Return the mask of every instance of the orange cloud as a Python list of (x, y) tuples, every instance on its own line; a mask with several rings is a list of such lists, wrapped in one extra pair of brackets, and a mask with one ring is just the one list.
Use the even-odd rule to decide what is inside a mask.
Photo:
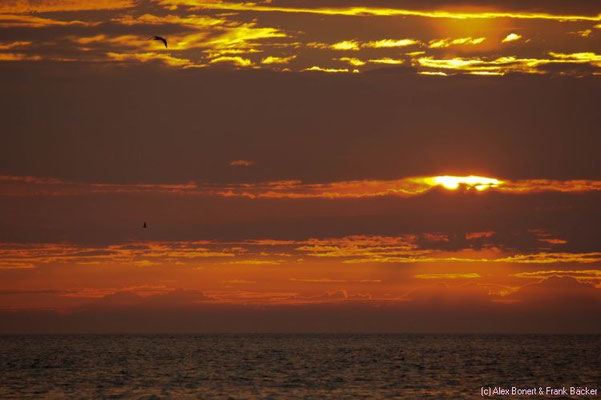
[[(260, 183), (234, 184), (199, 184), (192, 182), (184, 184), (127, 184), (81, 183), (32, 177), (0, 176), (0, 196), (51, 196), (118, 193), (154, 193), (225, 197), (270, 198), (290, 199), (313, 198), (333, 199), (342, 198), (360, 198), (386, 196), (395, 196), (408, 197), (421, 195), (438, 186), (451, 191), (460, 189), (480, 191), (493, 190), (510, 194), (524, 194), (542, 192), (578, 193), (596, 191), (601, 191), (601, 181), (585, 180), (560, 181), (556, 180), (521, 180), (513, 181), (474, 176), (454, 176), (412, 177), (395, 180), (379, 180), (347, 181), (314, 184), (297, 181), (279, 181)], [(126, 61), (133, 58), (148, 61), (158, 61), (185, 66), (192, 66), (189, 60), (179, 59), (163, 54), (150, 53), (144, 54), (121, 54), (111, 53), (110, 56), (120, 61)]]
[(420, 274), (414, 275), (415, 278), (420, 279), (440, 279), (444, 280), (451, 279), (477, 279), (483, 277), (477, 273), (444, 273), (436, 274), (432, 273), (430, 274)]
[(136, 6), (137, 2), (134, 0), (97, 0), (91, 1), (69, 0), (63, 0), (59, 1), (53, 0), (9, 0), (0, 3), (0, 13), (27, 13), (50, 12), (80, 11), (103, 10), (109, 10), (129, 8)]
[(514, 274), (513, 276), (521, 278), (530, 278), (537, 279), (546, 278), (554, 276), (564, 277), (566, 276), (574, 278), (578, 280), (586, 280), (601, 281), (601, 270), (593, 269), (589, 270), (547, 270), (526, 272), (522, 272)]
[(520, 288), (520, 290), (508, 296), (514, 298), (519, 301), (536, 304), (537, 302), (545, 307), (551, 306), (554, 311), (570, 305), (575, 305), (597, 307), (601, 302), (601, 291), (588, 282), (582, 282), (571, 276), (561, 276), (553, 275), (545, 278), (539, 282), (526, 285)]
[(67, 26), (72, 25), (91, 26), (98, 25), (98, 22), (75, 20), (64, 20), (48, 18), (27, 14), (6, 14), (0, 13), (0, 27), (8, 28), (13, 27), (18, 27), (41, 28), (53, 26)]
[(573, 253), (556, 253), (540, 252), (542, 253), (530, 254), (519, 254), (494, 260), (494, 261), (516, 263), (548, 264), (557, 263), (595, 263), (601, 261), (601, 252)]
[(541, 264), (579, 263), (588, 264), (601, 261), (601, 252), (580, 253), (548, 252), (509, 255), (499, 250), (490, 250), (479, 252), (467, 249), (450, 252), (429, 248), (429, 244), (419, 243), (416, 235), (407, 234), (399, 236), (371, 236), (359, 235), (329, 238), (314, 238), (294, 241), (248, 240), (233, 242), (207, 241), (154, 241), (132, 242), (96, 247), (56, 243), (32, 244), (4, 243), (0, 245), (1, 269), (30, 269), (40, 265), (55, 264), (90, 265), (112, 264), (140, 267), (144, 266), (214, 264), (251, 265), (310, 264), (316, 260), (334, 260), (344, 263), (421, 263), (446, 262)]
[(42, 57), (37, 55), (29, 55), (17, 53), (0, 53), (0, 61), (24, 61), (22, 60), (37, 61), (42, 60)]
[(30, 41), (17, 41), (13, 42), (3, 42), (5, 43), (0, 42), (0, 50), (6, 50), (11, 49), (17, 47), (26, 47), (32, 44), (32, 42)]
[(469, 233), (465, 235), (466, 239), (469, 240), (484, 238), (488, 238), (492, 237), (495, 233), (494, 231), (486, 231), (484, 232), (475, 232)]
[(240, 159), (242, 160), (234, 160), (229, 163), (230, 166), (239, 167), (247, 167), (255, 165), (255, 163), (254, 161), (244, 160)]
[(201, 15), (190, 15), (184, 16), (172, 15), (160, 16), (149, 14), (144, 14), (139, 16), (125, 15), (114, 17), (111, 21), (126, 25), (160, 25), (169, 24), (178, 25), (191, 28), (209, 28), (224, 25), (227, 21), (224, 19)]

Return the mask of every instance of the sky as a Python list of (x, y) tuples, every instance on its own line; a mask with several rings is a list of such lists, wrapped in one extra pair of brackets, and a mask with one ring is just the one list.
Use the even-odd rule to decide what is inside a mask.
[[(601, 156), (601, 7), (585, 0), (479, 1), (472, 0), (406, 1), (275, 0), (252, 3), (215, 0), (104, 0), (87, 3), (73, 0), (8, 0), (0, 8), (0, 333), (164, 332), (382, 332), (601, 333)], [(168, 46), (150, 37), (165, 37)]]

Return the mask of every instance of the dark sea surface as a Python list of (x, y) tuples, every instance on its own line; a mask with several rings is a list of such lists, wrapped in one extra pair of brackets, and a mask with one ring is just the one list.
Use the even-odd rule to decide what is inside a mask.
[[(601, 336), (509, 335), (308, 335), (232, 334), (228, 335), (86, 335), (0, 336), (0, 399), (330, 399), (451, 399), (480, 398), (480, 387), (586, 386), (601, 389)], [(601, 398), (601, 396), (579, 396), (574, 398)]]

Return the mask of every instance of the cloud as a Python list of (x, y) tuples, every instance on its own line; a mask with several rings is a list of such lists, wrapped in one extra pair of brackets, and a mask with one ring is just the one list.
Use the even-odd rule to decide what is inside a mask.
[(7, 28), (17, 28), (21, 27), (32, 28), (44, 28), (60, 26), (64, 27), (73, 26), (79, 26), (92, 27), (100, 24), (98, 22), (75, 20), (67, 20), (55, 19), (26, 14), (4, 14), (0, 13), (0, 27)]
[(415, 278), (420, 279), (440, 279), (444, 280), (451, 279), (477, 279), (483, 277), (477, 273), (430, 273), (428, 274), (420, 274), (414, 275)]
[[(244, 259), (240, 260), (237, 260), (228, 262), (228, 264), (247, 265), (279, 265), (283, 263), (284, 261), (273, 260), (261, 259)], [(281, 253), (277, 255), (281, 257)]]
[(306, 47), (321, 49), (329, 49), (341, 51), (358, 51), (363, 48), (387, 49), (392, 48), (405, 47), (420, 43), (419, 41), (412, 39), (379, 39), (381, 40), (369, 41), (347, 40), (331, 44), (327, 44), (319, 42), (312, 42), (306, 43)]
[(203, 15), (194, 15), (194, 14), (182, 16), (178, 15), (171, 15), (161, 16), (150, 14), (146, 14), (135, 16), (127, 14), (112, 18), (110, 21), (129, 26), (140, 25), (168, 25), (168, 24), (197, 29), (205, 29), (217, 27), (224, 25), (227, 21), (227, 20), (220, 18), (215, 18), (211, 16)]
[(596, 269), (582, 270), (558, 270), (555, 269), (551, 270), (545, 270), (522, 272), (517, 273), (512, 276), (522, 278), (537, 279), (555, 277), (570, 277), (575, 279), (579, 281), (586, 281), (601, 282), (601, 270)]
[(524, 286), (518, 291), (507, 297), (536, 305), (540, 304), (546, 307), (551, 306), (564, 308), (575, 304), (579, 304), (588, 308), (593, 307), (597, 307), (601, 305), (601, 290), (588, 283), (579, 281), (575, 278), (570, 276), (550, 276), (542, 281)]
[[(296, 180), (237, 184), (198, 184), (193, 182), (177, 184), (128, 184), (82, 183), (24, 176), (0, 175), (0, 196), (72, 196), (76, 195), (132, 193), (157, 193), (183, 195), (228, 197), (297, 199), (310, 198), (334, 199), (339, 198), (363, 198), (389, 196), (410, 197), (423, 195), (436, 188), (442, 188), (452, 191), (474, 191), (479, 192), (491, 190), (509, 194), (522, 195), (543, 192), (579, 193), (601, 191), (601, 181), (593, 180), (549, 180), (535, 179), (514, 181), (474, 176), (459, 177), (455, 176), (410, 177), (393, 180), (371, 180), (343, 181), (323, 183), (304, 183)], [(112, 53), (108, 55), (116, 60), (125, 61), (132, 59), (192, 66), (189, 60), (178, 59), (164, 54), (149, 53), (137, 54), (121, 54)], [(251, 66), (251, 61), (236, 57), (221, 57), (212, 62), (224, 62), (242, 66)], [(348, 69), (324, 69), (315, 67), (307, 71), (338, 72), (348, 72)], [(230, 166), (249, 166), (250, 160), (235, 160), (230, 162)]]
[(577, 31), (575, 32), (570, 32), (573, 34), (584, 38), (588, 37), (593, 33), (592, 29), (586, 29), (584, 30)]
[(147, 296), (142, 296), (135, 292), (129, 291), (119, 291), (112, 293), (106, 295), (89, 305), (91, 307), (113, 307), (117, 306), (122, 307), (160, 308), (169, 308), (185, 306), (191, 306), (213, 300), (200, 291), (194, 290), (175, 289), (171, 291), (167, 291), (163, 293), (152, 294)]
[(553, 52), (548, 53), (555, 58), (558, 59), (576, 63), (590, 63), (596, 66), (601, 67), (601, 55), (591, 52), (569, 53), (569, 54)]
[(134, 61), (141, 62), (155, 62), (157, 61), (169, 66), (184, 67), (190, 67), (195, 65), (191, 60), (174, 57), (166, 54), (153, 53), (149, 52), (145, 53), (119, 53), (109, 52), (107, 55), (109, 59), (120, 62), (130, 62)]
[(51, 12), (65, 12), (82, 11), (105, 10), (125, 9), (134, 7), (137, 3), (135, 0), (96, 0), (92, 1), (68, 0), (7, 0), (0, 3), (0, 13), (28, 13)]
[(75, 244), (55, 243), (32, 244), (4, 243), (0, 244), (1, 265), (5, 268), (18, 269), (29, 268), (33, 265), (63, 264), (74, 265), (86, 265), (111, 264), (137, 266), (194, 263), (204, 259), (216, 260), (235, 257), (240, 249), (233, 245), (212, 243), (204, 241), (166, 242), (157, 242), (139, 242), (115, 244), (100, 247), (80, 246)]
[(601, 56), (591, 52), (585, 53), (564, 54), (560, 53), (550, 52), (551, 58), (519, 58), (512, 56), (506, 56), (493, 59), (477, 58), (462, 58), (458, 57), (446, 59), (435, 59), (431, 56), (421, 57), (414, 61), (420, 66), (433, 69), (453, 70), (459, 72), (486, 74), (527, 73), (536, 74), (542, 74), (546, 72), (544, 68), (550, 65), (565, 64), (588, 64), (595, 68), (601, 65)]
[(486, 231), (484, 232), (475, 232), (467, 233), (465, 236), (466, 239), (469, 240), (485, 238), (489, 238), (493, 236), (495, 233), (494, 231)]
[(451, 285), (444, 283), (435, 283), (437, 284), (422, 287), (411, 291), (407, 296), (413, 307), (420, 309), (427, 309), (440, 307), (446, 310), (460, 308), (467, 308), (472, 310), (483, 308), (492, 303), (492, 299), (487, 288), (483, 286), (475, 284)]
[(540, 252), (542, 253), (530, 254), (519, 254), (499, 259), (497, 261), (503, 262), (522, 263), (542, 264), (565, 263), (581, 263), (585, 264), (594, 263), (601, 261), (601, 252), (575, 253), (570, 253), (560, 252), (556, 253)]
[(13, 42), (0, 42), (0, 50), (5, 50), (12, 49), (16, 47), (27, 47), (31, 45), (33, 43), (30, 41), (17, 41)]
[(30, 55), (18, 53), (0, 53), (0, 61), (21, 61), (25, 60), (34, 61), (38, 61), (43, 60), (41, 56), (34, 55)]
[[(103, 265), (120, 265), (129, 267), (164, 266), (194, 267), (202, 264), (213, 265), (310, 265), (318, 260), (327, 262), (331, 260), (347, 264), (370, 263), (455, 263), (486, 264), (505, 263), (521, 265), (526, 264), (538, 265), (545, 264), (592, 264), (601, 261), (601, 252), (543, 252), (525, 253), (511, 247), (510, 242), (505, 250), (502, 242), (498, 243), (492, 242), (482, 250), (473, 250), (470, 242), (452, 243), (428, 240), (427, 237), (435, 234), (424, 233), (425, 240), (414, 233), (395, 236), (367, 235), (355, 235), (275, 241), (268, 239), (253, 239), (233, 241), (196, 241), (192, 240), (152, 241), (132, 241), (121, 243), (95, 246), (70, 243), (44, 243), (40, 244), (4, 243), (0, 245), (1, 269), (29, 269), (55, 265), (72, 266)], [(444, 273), (428, 274), (422, 273), (418, 278), (433, 277), (445, 277)]]
[(486, 39), (485, 37), (475, 38), (469, 37), (462, 38), (452, 39), (448, 38), (444, 39), (433, 40), (429, 42), (428, 47), (433, 49), (440, 48), (444, 48), (455, 45), (477, 45), (483, 43)]
[(255, 165), (255, 163), (254, 161), (239, 159), (241, 160), (234, 160), (229, 163), (230, 166), (237, 167), (247, 167)]
[(351, 41), (344, 41), (336, 43), (331, 45), (330, 48), (334, 50), (340, 50), (347, 51), (349, 50), (354, 51), (359, 50), (359, 43), (353, 40), (349, 40)]
[(210, 60), (211, 65), (212, 64), (219, 63), (227, 63), (232, 64), (236, 66), (243, 67), (248, 67), (253, 65), (253, 62), (249, 59), (237, 56), (221, 56)]
[(371, 63), (380, 64), (399, 65), (404, 63), (404, 60), (400, 59), (395, 59), (387, 57), (383, 57), (385, 58), (373, 59), (372, 59), (367, 60)]
[[(567, 7), (539, 7), (550, 13), (506, 10), (458, 12), (443, 5), (441, 10), (429, 10), (422, 4), (405, 8), (360, 6), (341, 7), (315, 6), (291, 7), (265, 3), (253, 4), (223, 1), (166, 0), (149, 4), (131, 1), (105, 0), (88, 6), (71, 0), (65, 1), (13, 1), (0, 12), (0, 26), (19, 28), (41, 28), (39, 33), (27, 32), (25, 38), (34, 38), (33, 47), (37, 56), (55, 63), (67, 62), (124, 63), (106, 54), (138, 54), (127, 59), (130, 64), (146, 64), (151, 57), (146, 53), (155, 52), (169, 55), (169, 59), (163, 56), (162, 64), (176, 68), (218, 69), (224, 62), (239, 67), (277, 71), (366, 72), (373, 70), (390, 74), (400, 70), (381, 70), (382, 65), (405, 64), (409, 62), (394, 51), (410, 46), (429, 51), (419, 56), (412, 51), (414, 69), (402, 69), (405, 73), (442, 76), (461, 73), (482, 76), (500, 76), (512, 73), (571, 75), (594, 75), (599, 68), (596, 61), (583, 62), (579, 59), (544, 58), (539, 55), (550, 50), (543, 44), (533, 42), (518, 55), (507, 53), (512, 47), (504, 46), (493, 61), (490, 57), (490, 47), (503, 41), (498, 32), (507, 33), (507, 19), (518, 18), (525, 19), (521, 34), (528, 35), (530, 30), (538, 30), (539, 19), (554, 20), (559, 23), (544, 27), (546, 35), (555, 35), (564, 29), (562, 21), (599, 21), (598, 15), (573, 15), (563, 12)], [(309, 29), (311, 15), (356, 17), (348, 20), (348, 31), (341, 30), (339, 35)], [(358, 29), (357, 24), (364, 23), (371, 27), (377, 25), (379, 16), (409, 17), (410, 29), (393, 30), (383, 26), (379, 38)], [(481, 62), (461, 65), (460, 57), (453, 57), (450, 63), (439, 56), (443, 49), (451, 46), (461, 46), (458, 50), (479, 54), (468, 60)], [(362, 69), (349, 68), (345, 70), (327, 62), (336, 57), (338, 52), (354, 52), (359, 56), (342, 60)], [(273, 26), (270, 12), (304, 14), (293, 16), (295, 23), (288, 21)], [(146, 41), (147, 35), (159, 31), (168, 39), (170, 49), (162, 49), (158, 43)], [(74, 47), (66, 45), (65, 41), (100, 36), (104, 39)], [(472, 30), (464, 20), (481, 20), (488, 25), (485, 29)], [(25, 64), (36, 59), (32, 56), (11, 59)], [(248, 57), (250, 53), (274, 54), (255, 59)], [(511, 5), (506, 8), (538, 10), (540, 8)], [(564, 49), (582, 50), (583, 46), (570, 43)], [(432, 22), (438, 27), (434, 31), (427, 27)], [(454, 36), (440, 38), (440, 31)], [(504, 41), (511, 39), (515, 33), (510, 33)], [(325, 51), (315, 53), (314, 47)]]
[(521, 35), (513, 33), (509, 33), (502, 41), (502, 43), (505, 43), (519, 40), (523, 37)]
[(356, 69), (351, 71), (350, 69), (332, 68), (323, 67), (317, 66), (313, 66), (309, 68), (306, 68), (302, 71), (312, 72), (312, 71), (316, 72), (335, 73), (342, 73), (359, 72)]
[(494, 12), (490, 11), (476, 12), (464, 12), (441, 10), (427, 10), (392, 8), (360, 7), (336, 8), (283, 7), (245, 3), (238, 3), (225, 1), (187, 0), (160, 0), (158, 3), (168, 8), (186, 6), (194, 10), (210, 9), (217, 10), (246, 11), (257, 12), (301, 13), (336, 16), (360, 16), (364, 17), (371, 16), (410, 16), (427, 18), (468, 20), (473, 19), (495, 19), (502, 18), (530, 20), (534, 19), (562, 21), (601, 21), (601, 17), (588, 15), (563, 15), (540, 12), (518, 12), (506, 11)]
[(147, 37), (143, 37), (136, 35), (129, 35), (109, 36), (105, 34), (99, 34), (92, 36), (85, 36), (69, 37), (73, 42), (82, 45), (87, 46), (86, 48), (93, 44), (97, 44), (114, 46), (120, 48), (125, 48), (147, 50), (157, 49), (157, 45), (155, 41), (150, 41)]
[(292, 282), (310, 283), (321, 284), (330, 284), (345, 283), (349, 284), (356, 283), (379, 283), (383, 282), (379, 279), (375, 280), (350, 280), (344, 279), (322, 278), (290, 278), (289, 280)]
[(388, 48), (405, 47), (421, 43), (419, 41), (412, 39), (382, 39), (380, 40), (372, 41), (364, 43), (360, 46), (370, 48)]
[(270, 56), (266, 57), (261, 60), (261, 64), (286, 64), (296, 58), (296, 55), (292, 55), (294, 56), (282, 57)]
[(346, 62), (351, 65), (354, 66), (362, 66), (366, 64), (367, 63), (357, 58), (345, 57), (340, 57), (342, 58), (338, 58), (338, 60)]
[(319, 296), (323, 299), (332, 300), (346, 300), (350, 297), (349, 296), (347, 291), (343, 289), (343, 290), (330, 291), (326, 292), (321, 296)]

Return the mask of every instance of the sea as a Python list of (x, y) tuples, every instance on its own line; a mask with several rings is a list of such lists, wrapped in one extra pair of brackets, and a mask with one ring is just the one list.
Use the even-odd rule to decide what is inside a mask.
[[(601, 335), (434, 335), (400, 334), (202, 334), (194, 335), (0, 335), (0, 399), (128, 399), (147, 400), (170, 399), (477, 399), (495, 389), (535, 389), (537, 394), (516, 396), (497, 394), (493, 398), (554, 398), (601, 399)], [(597, 389), (597, 395), (588, 394), (547, 396), (544, 391), (548, 387)]]

